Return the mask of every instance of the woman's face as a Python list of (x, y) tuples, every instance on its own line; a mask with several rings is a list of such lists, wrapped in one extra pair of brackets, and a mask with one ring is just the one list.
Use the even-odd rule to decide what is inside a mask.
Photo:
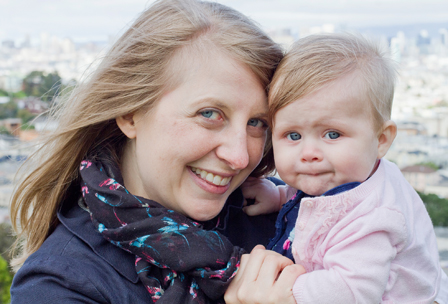
[(123, 177), (125, 185), (132, 194), (148, 198), (198, 221), (208, 220), (216, 216), (222, 209), (228, 196), (245, 180), (261, 160), (266, 137), (267, 102), (264, 88), (253, 72), (246, 66), (219, 52), (207, 60), (188, 60), (178, 72), (181, 82), (178, 86), (166, 93), (162, 97), (148, 113), (141, 112), (117, 118), (117, 123), (125, 134), (131, 139), (126, 146), (122, 162)]

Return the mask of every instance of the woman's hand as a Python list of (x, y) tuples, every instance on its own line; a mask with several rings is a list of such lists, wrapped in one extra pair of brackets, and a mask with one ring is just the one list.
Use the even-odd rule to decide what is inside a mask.
[(271, 250), (266, 250), (262, 245), (257, 245), (250, 254), (246, 254), (242, 256), (240, 268), (235, 278), (234, 278), (225, 294), (224, 299), (227, 304), (250, 304), (255, 303), (259, 304), (263, 303), (270, 304), (276, 303), (289, 304), (296, 304), (292, 291), (294, 283), (298, 276), (306, 272), (303, 266), (294, 264), (291, 260)]

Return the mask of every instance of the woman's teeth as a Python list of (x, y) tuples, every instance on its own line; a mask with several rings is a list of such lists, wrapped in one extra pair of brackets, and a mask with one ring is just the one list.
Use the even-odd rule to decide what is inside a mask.
[(224, 177), (217, 175), (215, 175), (206, 171), (202, 170), (197, 168), (191, 167), (191, 170), (201, 177), (201, 178), (206, 180), (209, 182), (214, 184), (218, 186), (222, 186), (227, 185), (230, 181), (232, 177)]

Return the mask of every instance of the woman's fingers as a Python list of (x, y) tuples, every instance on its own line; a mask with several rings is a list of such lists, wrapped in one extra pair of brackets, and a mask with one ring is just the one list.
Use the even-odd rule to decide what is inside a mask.
[[(249, 264), (253, 265), (254, 261), (250, 259), (254, 257), (254, 256), (250, 254), (243, 254), (240, 261), (240, 266), (238, 271), (236, 275), (233, 279), (227, 290), (225, 295), (225, 299), (226, 303), (241, 303), (237, 299), (237, 293), (240, 288), (246, 288), (248, 284), (243, 284), (242, 281), (246, 281), (258, 276), (258, 272), (255, 274), (249, 272), (252, 270), (246, 271), (248, 263)], [(253, 248), (252, 253), (257, 250), (265, 250), (265, 247), (261, 245), (258, 245)], [(257, 267), (251, 266), (251, 270)]]
[(299, 276), (306, 273), (306, 271), (302, 265), (293, 265), (288, 266), (283, 269), (275, 283), (275, 291), (273, 292), (274, 298), (274, 303), (296, 304), (293, 293), (293, 287), (296, 280)]
[[(236, 276), (230, 285), (225, 295), (225, 300), (227, 304), (246, 303), (289, 303), (292, 292), (292, 287), (297, 276), (304, 272), (303, 267), (296, 265), (289, 259), (273, 251), (266, 250), (260, 245), (255, 247), (249, 255), (243, 255), (241, 262), (241, 266)], [(286, 292), (285, 296), (281, 295), (282, 292)], [(287, 267), (295, 267), (290, 269)], [(282, 272), (287, 269), (285, 273)]]
[(242, 260), (240, 271), (243, 273), (242, 278), (244, 281), (249, 282), (254, 281), (258, 278), (259, 272), (263, 263), (265, 257), (268, 252), (263, 245), (258, 245), (253, 248), (249, 256), (248, 254), (243, 262)]
[[(260, 288), (271, 288), (275, 283), (280, 274), (284, 268), (290, 265), (293, 265), (293, 262), (288, 258), (279, 255), (267, 254), (264, 258), (263, 263), (260, 268), (259, 272), (258, 283), (260, 286)], [(274, 251), (269, 251), (272, 252)]]

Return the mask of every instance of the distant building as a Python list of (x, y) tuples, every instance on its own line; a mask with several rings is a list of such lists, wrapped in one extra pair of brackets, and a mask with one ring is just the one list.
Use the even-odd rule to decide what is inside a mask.
[[(15, 137), (10, 135), (0, 134), (0, 151), (5, 151), (9, 152), (12, 148), (18, 144), (19, 142), (18, 138)], [(0, 155), (3, 155), (5, 153), (0, 153)]]
[(447, 45), (448, 47), (448, 30), (445, 28), (441, 28), (439, 31), (441, 42), (443, 45)]
[(13, 73), (10, 73), (6, 75), (0, 75), (0, 88), (9, 92), (17, 92), (21, 90), (22, 88), (22, 81), (23, 77)]
[(1, 44), (3, 48), (8, 48), (10, 49), (15, 48), (15, 42), (12, 40), (6, 40), (2, 41), (2, 44)]
[(440, 197), (443, 198), (448, 198), (448, 178), (442, 177), (438, 184), (434, 185), (428, 185), (425, 189), (425, 193), (430, 193), (435, 194)]
[(49, 108), (48, 104), (37, 97), (30, 96), (20, 100), (17, 103), (20, 109), (26, 109), (30, 112), (34, 114), (40, 114), (47, 110)]
[(39, 132), (34, 129), (31, 129), (27, 130), (21, 130), (19, 138), (22, 142), (28, 142), (33, 141), (39, 138), (40, 134)]
[(400, 121), (402, 122), (397, 122), (397, 128), (399, 133), (403, 133), (407, 135), (426, 135), (427, 133), (425, 126), (417, 122), (411, 121)]
[(440, 174), (434, 169), (430, 167), (423, 165), (414, 165), (412, 166), (408, 166), (401, 169), (402, 172), (407, 181), (411, 184), (413, 188), (417, 190), (422, 192), (426, 192), (427, 185), (436, 185), (440, 182), (441, 178)]
[(58, 126), (58, 122), (55, 120), (46, 116), (40, 116), (38, 117), (32, 121), (32, 125), (34, 126), (36, 131), (40, 133), (45, 133), (50, 132), (56, 130)]
[(11, 134), (16, 137), (19, 137), (22, 123), (22, 120), (19, 118), (9, 118), (0, 121), (0, 125), (6, 128), (10, 134)]

